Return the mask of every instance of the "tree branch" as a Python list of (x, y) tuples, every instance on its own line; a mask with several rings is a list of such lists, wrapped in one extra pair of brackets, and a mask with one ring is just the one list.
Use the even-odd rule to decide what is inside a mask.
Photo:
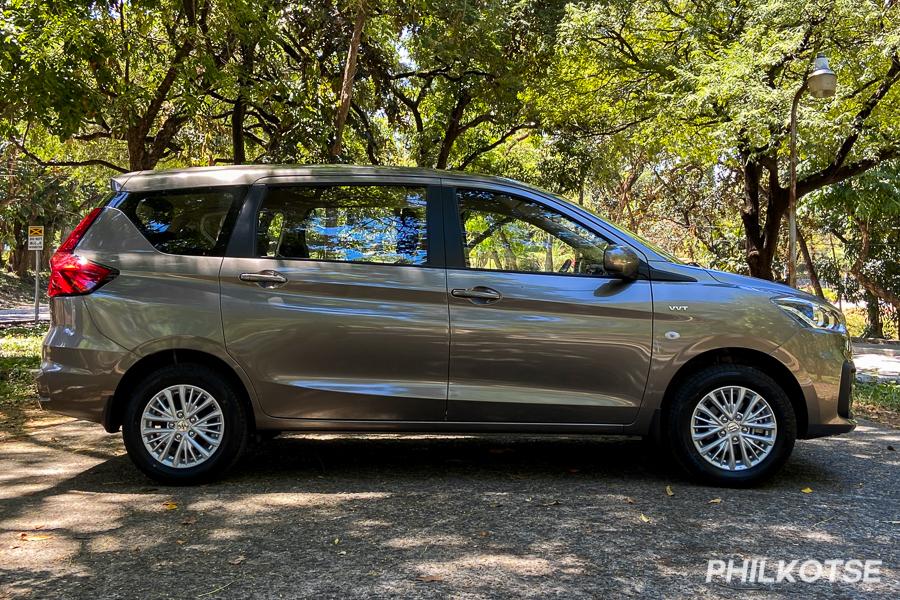
[(797, 182), (797, 198), (828, 185), (839, 183), (866, 171), (885, 161), (900, 157), (900, 146), (879, 149), (874, 158), (869, 158), (842, 165), (836, 169), (831, 166), (818, 172), (809, 175)]
[(493, 142), (487, 145), (478, 148), (469, 154), (454, 168), (457, 170), (463, 170), (468, 166), (479, 156), (494, 149), (502, 144), (517, 132), (523, 129), (532, 129), (537, 125), (527, 123), (518, 125), (506, 131), (503, 135)]
[(116, 171), (120, 173), (127, 173), (129, 170), (102, 159), (91, 159), (80, 161), (45, 161), (30, 151), (23, 145), (16, 140), (12, 140), (15, 146), (24, 154), (29, 158), (44, 167), (70, 167), (93, 166), (102, 166)]
[(882, 83), (878, 88), (869, 98), (854, 118), (851, 125), (851, 132), (843, 142), (837, 152), (830, 168), (835, 170), (843, 164), (861, 133), (865, 122), (881, 100), (890, 90), (893, 85), (900, 77), (900, 57), (894, 55), (889, 69)]

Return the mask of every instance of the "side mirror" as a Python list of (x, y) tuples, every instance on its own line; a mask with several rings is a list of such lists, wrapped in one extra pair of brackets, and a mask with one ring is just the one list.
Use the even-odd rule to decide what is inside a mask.
[(629, 247), (618, 245), (610, 245), (604, 250), (603, 261), (603, 267), (607, 274), (629, 280), (635, 279), (640, 263), (640, 259), (636, 252)]

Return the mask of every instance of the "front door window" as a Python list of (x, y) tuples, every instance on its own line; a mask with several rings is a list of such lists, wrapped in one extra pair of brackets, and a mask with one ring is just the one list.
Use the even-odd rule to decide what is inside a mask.
[(464, 189), (457, 192), (459, 218), (463, 236), (463, 253), (466, 267), (474, 269), (507, 271), (527, 273), (553, 273), (595, 275), (603, 275), (603, 254), (608, 242), (562, 214), (535, 202), (497, 192)]

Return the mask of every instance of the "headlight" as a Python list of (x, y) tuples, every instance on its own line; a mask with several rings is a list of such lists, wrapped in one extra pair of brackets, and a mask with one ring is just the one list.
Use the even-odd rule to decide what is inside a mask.
[(813, 329), (829, 331), (846, 334), (846, 324), (842, 313), (830, 305), (796, 297), (781, 297), (772, 299), (777, 306), (798, 320), (804, 325)]

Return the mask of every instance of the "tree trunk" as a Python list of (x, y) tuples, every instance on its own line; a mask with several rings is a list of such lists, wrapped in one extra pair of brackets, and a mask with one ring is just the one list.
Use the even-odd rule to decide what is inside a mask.
[(329, 158), (333, 161), (342, 153), (342, 136), (349, 112), (352, 98), (352, 90), (357, 66), (358, 52), (360, 44), (362, 31), (366, 21), (366, 6), (362, 1), (358, 7), (349, 48), (341, 87), (340, 102), (335, 121), (335, 138), (329, 152)]
[(743, 204), (741, 208), (741, 217), (745, 232), (746, 248), (746, 260), (751, 276), (766, 279), (772, 279), (771, 260), (767, 258), (762, 229), (760, 225), (760, 193), (759, 184), (761, 169), (759, 163), (750, 156), (749, 150), (741, 149), (741, 153), (743, 188)]
[(243, 130), (246, 108), (242, 91), (238, 96), (235, 102), (231, 117), (232, 151), (232, 161), (234, 165), (243, 165), (246, 161), (244, 132)]
[(505, 255), (508, 262), (506, 269), (516, 271), (520, 268), (519, 267), (516, 256), (511, 243), (504, 231), (501, 228), (498, 232), (498, 236), (503, 246)]
[(30, 263), (29, 258), (30, 253), (27, 249), (26, 223), (18, 222), (13, 227), (15, 243), (11, 252), (9, 262), (10, 270), (16, 274), (19, 278), (24, 278), (27, 274)]
[(11, 254), (11, 269), (19, 278), (23, 278), (27, 276), (28, 271), (30, 264), (28, 248), (22, 247), (17, 247)]
[(147, 155), (145, 143), (145, 131), (143, 127), (139, 126), (130, 126), (127, 132), (127, 141), (129, 160), (129, 170), (134, 171), (153, 169), (152, 165), (147, 166)]
[(247, 91), (249, 87), (249, 80), (254, 68), (255, 58), (255, 43), (241, 43), (241, 62), (238, 77), (238, 92), (231, 118), (232, 150), (233, 164), (240, 165), (246, 163), (246, 148), (244, 130), (247, 102)]
[(824, 293), (807, 244), (805, 239), (798, 227), (797, 234), (798, 240), (803, 258), (807, 268), (808, 273), (816, 294), (820, 299), (825, 299)]
[(544, 272), (554, 272), (553, 249), (553, 236), (548, 233), (544, 242), (545, 248)]
[(863, 337), (874, 338), (884, 338), (883, 323), (881, 317), (879, 301), (877, 297), (869, 291), (865, 291), (864, 295), (867, 307), (867, 326), (865, 331)]
[(871, 294), (876, 298), (889, 304), (896, 310), (900, 311), (900, 294), (881, 285), (865, 273), (864, 266), (869, 257), (871, 241), (868, 222), (853, 218), (854, 222), (860, 231), (860, 249), (856, 259), (849, 270), (866, 292)]
[[(741, 216), (746, 238), (746, 259), (751, 276), (771, 280), (775, 279), (772, 267), (777, 251), (782, 221), (788, 207), (788, 191), (778, 184), (777, 156), (755, 157), (748, 148), (743, 147), (739, 150), (742, 168), (743, 190), (743, 204), (741, 208)], [(765, 221), (763, 224), (760, 208), (762, 190), (760, 183), (764, 167), (768, 174), (768, 186), (766, 192), (766, 208)]]
[(448, 167), (449, 159), (452, 149), (457, 139), (462, 134), (462, 119), (466, 109), (471, 101), (471, 96), (468, 90), (462, 89), (457, 97), (457, 101), (452, 110), (446, 127), (444, 136), (440, 146), (435, 166), (438, 169), (445, 169)]

